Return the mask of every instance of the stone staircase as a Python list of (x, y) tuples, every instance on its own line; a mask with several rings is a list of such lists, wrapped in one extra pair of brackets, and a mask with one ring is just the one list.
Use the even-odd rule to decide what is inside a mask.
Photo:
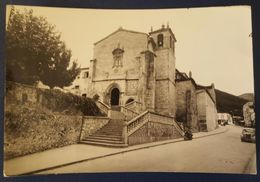
[(125, 147), (128, 145), (126, 144), (125, 144), (122, 136), (124, 121), (124, 114), (118, 111), (111, 111), (111, 118), (108, 123), (103, 127), (97, 131), (93, 134), (89, 136), (82, 139), (80, 143), (103, 146), (112, 147)]
[(123, 126), (124, 120), (112, 119), (108, 122), (109, 123), (97, 131), (93, 134), (87, 137), (82, 139), (81, 142), (82, 143), (88, 144), (105, 146), (114, 147), (124, 147), (126, 146), (123, 140), (122, 136)]

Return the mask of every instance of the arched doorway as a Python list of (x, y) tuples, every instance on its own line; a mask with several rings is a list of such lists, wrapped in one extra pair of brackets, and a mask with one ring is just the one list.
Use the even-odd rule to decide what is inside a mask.
[(118, 88), (113, 88), (111, 91), (111, 97), (110, 102), (111, 106), (118, 106), (119, 104), (119, 100), (120, 92)]

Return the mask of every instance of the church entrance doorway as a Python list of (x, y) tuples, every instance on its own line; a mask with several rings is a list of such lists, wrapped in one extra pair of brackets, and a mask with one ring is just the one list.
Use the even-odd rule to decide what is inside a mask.
[(119, 104), (119, 100), (120, 92), (118, 88), (113, 88), (111, 91), (111, 98), (110, 102), (111, 106), (118, 106)]

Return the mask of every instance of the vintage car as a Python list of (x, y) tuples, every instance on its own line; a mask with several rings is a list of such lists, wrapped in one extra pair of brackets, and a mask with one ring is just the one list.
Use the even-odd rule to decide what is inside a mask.
[(254, 142), (255, 144), (255, 129), (253, 128), (244, 128), (242, 131), (241, 137), (241, 141), (244, 142)]

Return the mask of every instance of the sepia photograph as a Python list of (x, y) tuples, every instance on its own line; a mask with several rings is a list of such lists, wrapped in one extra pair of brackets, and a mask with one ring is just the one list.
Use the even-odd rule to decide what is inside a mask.
[(248, 174), (257, 175), (256, 158), (256, 137), (254, 75), (253, 69), (252, 20), (250, 6), (237, 6), (166, 9), (99, 9), (44, 7), (38, 6), (6, 5), (5, 41), (5, 65), (3, 173), (6, 177), (14, 176), (83, 173), (161, 172), (180, 173)]

